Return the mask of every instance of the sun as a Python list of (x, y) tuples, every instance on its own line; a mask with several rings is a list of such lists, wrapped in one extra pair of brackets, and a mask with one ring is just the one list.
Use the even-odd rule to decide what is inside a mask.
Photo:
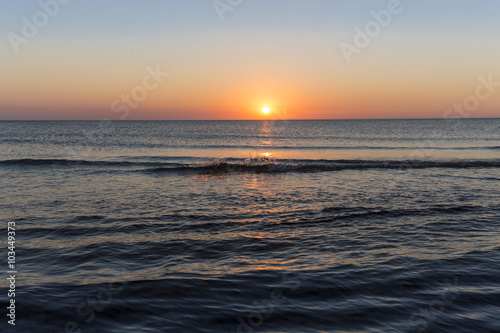
[(264, 114), (268, 114), (271, 110), (271, 108), (267, 106), (264, 106), (261, 110)]

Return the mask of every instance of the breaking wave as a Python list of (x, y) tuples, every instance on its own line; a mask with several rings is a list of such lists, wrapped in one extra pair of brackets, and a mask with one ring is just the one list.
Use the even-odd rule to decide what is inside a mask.
[[(217, 159), (206, 162), (186, 164), (168, 162), (120, 161), (103, 161), (56, 159), (17, 159), (0, 161), (0, 166), (9, 167), (42, 167), (46, 166), (85, 167), (116, 167), (131, 168), (135, 171), (158, 173), (165, 172), (180, 172), (213, 174), (236, 173), (275, 173), (298, 172), (321, 172), (351, 170), (380, 169), (418, 169), (441, 168), (461, 169), (470, 168), (500, 168), (500, 159), (480, 160), (298, 160), (283, 160), (263, 157), (244, 159)], [(139, 167), (148, 167), (145, 169), (136, 169)]]

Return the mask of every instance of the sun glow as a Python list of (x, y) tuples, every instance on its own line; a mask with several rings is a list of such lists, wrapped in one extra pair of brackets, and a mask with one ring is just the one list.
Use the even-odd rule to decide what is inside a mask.
[(261, 110), (264, 114), (268, 114), (271, 110), (271, 108), (267, 106), (264, 106)]

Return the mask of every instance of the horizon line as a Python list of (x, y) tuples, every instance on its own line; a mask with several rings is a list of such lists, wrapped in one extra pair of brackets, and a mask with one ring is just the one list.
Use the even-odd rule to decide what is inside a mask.
[(138, 121), (136, 122), (155, 121), (333, 121), (331, 120), (340, 121), (349, 121), (358, 120), (362, 121), (371, 120), (460, 120), (470, 120), (493, 119), (500, 119), (500, 117), (481, 117), (477, 118), (471, 117), (462, 117), (448, 118), (439, 117), (435, 118), (317, 118), (285, 119), (131, 119), (127, 120), (113, 119), (0, 119), (0, 122), (18, 121), (35, 122), (42, 122), (44, 121), (48, 122), (53, 121), (66, 122), (97, 121), (127, 122), (131, 122)]

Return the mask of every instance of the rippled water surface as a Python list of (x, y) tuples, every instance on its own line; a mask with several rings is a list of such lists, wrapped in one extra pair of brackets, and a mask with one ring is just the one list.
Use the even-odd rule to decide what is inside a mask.
[[(260, 332), (499, 332), (500, 324), (500, 119), (470, 120), (303, 121), (111, 122), (0, 122), (0, 206), (5, 233), (0, 242), (5, 250), (7, 221), (17, 222), (16, 261), (18, 272), (16, 299), (16, 326), (7, 325), (5, 315), (0, 324), (1, 332)], [(0, 306), (7, 307), (7, 282), (3, 277), (0, 283)], [(6, 249), (0, 263), (6, 268)]]

